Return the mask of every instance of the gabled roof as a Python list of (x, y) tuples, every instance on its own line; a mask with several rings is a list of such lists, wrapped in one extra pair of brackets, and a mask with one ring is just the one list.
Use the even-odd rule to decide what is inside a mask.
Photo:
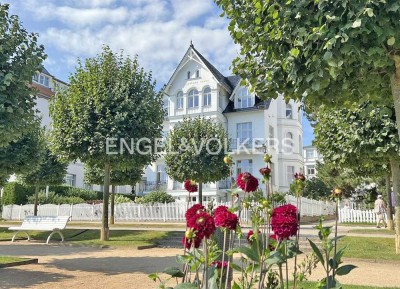
[(213, 75), (218, 82), (227, 90), (229, 94), (232, 92), (235, 86), (233, 80), (232, 82), (227, 78), (220, 72), (199, 52), (195, 49), (193, 44), (191, 43), (188, 49), (175, 70), (171, 77), (167, 83), (166, 87), (168, 87), (174, 78), (177, 72), (181, 66), (189, 52), (191, 50), (198, 56), (201, 61)]
[(234, 108), (234, 101), (230, 100), (227, 106), (224, 110), (223, 113), (228, 113), (244, 111), (257, 110), (264, 110), (269, 108), (271, 101), (271, 99), (268, 99), (264, 101), (259, 98), (256, 95), (255, 99), (255, 103), (254, 106), (245, 108), (238, 108), (240, 109)]
[(232, 90), (237, 86), (241, 79), (241, 77), (236, 75), (233, 75), (226, 77), (227, 80), (230, 84), (232, 88)]

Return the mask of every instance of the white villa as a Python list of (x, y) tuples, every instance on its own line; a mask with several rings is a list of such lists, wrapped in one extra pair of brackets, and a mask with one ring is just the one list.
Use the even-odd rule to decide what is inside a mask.
[[(265, 166), (263, 158), (265, 148), (272, 157), (272, 183), (275, 191), (287, 191), (294, 177), (295, 172), (303, 172), (302, 123), (302, 112), (299, 108), (299, 104), (293, 101), (286, 104), (282, 97), (275, 100), (263, 101), (240, 84), (240, 78), (236, 76), (224, 76), (203, 56), (191, 44), (167, 84), (164, 97), (165, 119), (163, 126), (164, 136), (179, 122), (185, 117), (194, 117), (201, 116), (209, 118), (223, 125), (231, 138), (231, 152), (234, 162), (233, 177), (242, 172), (248, 171), (261, 180), (259, 169)], [(179, 200), (186, 200), (188, 194), (181, 183), (175, 181), (166, 174), (164, 159), (161, 157), (154, 163), (146, 168), (143, 180), (137, 188), (138, 193), (149, 192), (153, 190), (164, 190)], [(229, 178), (215, 183), (205, 184), (203, 188), (204, 202), (210, 198), (216, 198), (218, 202), (230, 199), (227, 189), (231, 187)], [(197, 202), (197, 195), (192, 193), (191, 198)]]
[(309, 179), (315, 177), (317, 173), (316, 166), (317, 162), (322, 162), (323, 158), (322, 157), (317, 150), (317, 148), (313, 146), (304, 146), (303, 150), (304, 150), (303, 154), (304, 160), (304, 170), (306, 178)]
[[(266, 166), (263, 160), (264, 150), (272, 155), (272, 182), (274, 190), (283, 192), (288, 190), (296, 172), (303, 172), (302, 121), (302, 113), (297, 102), (291, 101), (287, 105), (281, 96), (275, 100), (269, 100), (263, 101), (240, 84), (240, 78), (236, 76), (224, 76), (203, 56), (191, 44), (167, 84), (164, 98), (165, 118), (163, 126), (164, 136), (179, 122), (185, 117), (194, 117), (201, 116), (210, 118), (223, 125), (231, 139), (231, 152), (234, 162), (233, 177), (242, 172), (248, 171), (261, 180), (259, 169)], [(138, 195), (156, 190), (164, 190), (179, 200), (185, 201), (189, 194), (184, 189), (182, 184), (175, 181), (166, 174), (164, 159), (162, 157), (146, 168), (141, 182), (137, 184), (135, 190)], [(38, 89), (37, 108), (40, 112), (43, 126), (49, 126), (51, 121), (49, 114), (49, 99), (54, 95), (56, 87), (68, 85), (53, 76), (44, 68), (43, 71), (34, 76), (32, 85)], [(227, 178), (216, 183), (204, 184), (203, 191), (204, 201), (213, 198), (220, 202), (230, 199), (227, 189), (231, 188), (231, 181)], [(73, 186), (91, 188), (102, 190), (102, 186), (91, 186), (84, 184), (84, 165), (78, 162), (69, 165), (65, 183)], [(116, 192), (130, 194), (131, 186), (119, 186)], [(197, 195), (192, 193), (193, 201), (197, 201)]]

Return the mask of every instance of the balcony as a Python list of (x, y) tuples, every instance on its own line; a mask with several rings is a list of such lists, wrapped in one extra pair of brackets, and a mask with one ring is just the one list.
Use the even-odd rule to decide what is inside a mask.
[(218, 181), (218, 189), (231, 189), (232, 185), (232, 179), (231, 181), (228, 177), (228, 179), (226, 179)]
[(167, 189), (167, 181), (158, 181), (160, 182), (154, 181), (147, 181), (145, 184), (144, 192), (145, 191), (149, 192), (152, 191), (166, 191)]

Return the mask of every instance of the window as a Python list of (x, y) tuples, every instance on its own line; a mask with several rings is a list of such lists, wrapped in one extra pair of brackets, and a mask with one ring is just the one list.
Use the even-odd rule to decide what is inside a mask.
[(284, 142), (285, 151), (288, 152), (293, 152), (293, 134), (291, 132), (287, 132), (286, 135)]
[(293, 118), (293, 114), (292, 107), (290, 104), (286, 104), (286, 118), (291, 119)]
[(167, 175), (165, 171), (165, 165), (163, 164), (159, 165), (157, 165), (157, 184), (166, 184), (167, 180)]
[(43, 85), (44, 86), (49, 87), (49, 77), (46, 76), (42, 74), (40, 74), (39, 79), (39, 83)]
[(237, 126), (237, 138), (241, 144), (246, 142), (247, 143), (251, 143), (252, 141), (252, 124), (251, 122), (247, 122), (245, 123), (238, 123)]
[(33, 81), (38, 82), (39, 82), (39, 73), (35, 73), (33, 76)]
[(69, 186), (76, 186), (76, 175), (74, 174), (67, 174), (64, 179), (64, 183)]
[(211, 106), (211, 89), (208, 87), (204, 89), (203, 94), (203, 106)]
[(314, 151), (312, 150), (306, 150), (306, 159), (313, 159), (314, 157)]
[(311, 176), (315, 175), (315, 166), (313, 165), (309, 165), (311, 166), (307, 166), (307, 173), (308, 177), (310, 175), (313, 175)]
[(198, 69), (196, 72), (196, 78), (199, 78), (200, 76), (200, 71)]
[(194, 89), (190, 91), (188, 95), (188, 108), (192, 108), (200, 106), (199, 105), (199, 94), (197, 90), (195, 89)]
[(164, 98), (163, 101), (163, 106), (164, 116), (168, 116), (169, 114), (169, 100), (168, 98)]
[(302, 154), (302, 138), (299, 134), (299, 154)]
[(245, 160), (238, 160), (237, 163), (237, 175), (239, 175), (241, 173), (247, 172), (252, 173), (253, 169), (253, 163), (251, 159), (247, 159)]
[(178, 92), (177, 96), (176, 109), (183, 109), (183, 107), (184, 103), (183, 105), (184, 100), (183, 96), (183, 92), (179, 91), (181, 92)]
[(189, 70), (187, 73), (187, 79), (190, 79), (191, 75), (191, 72)]
[(287, 185), (289, 186), (292, 182), (294, 178), (295, 171), (295, 167), (293, 166), (287, 166)]
[(269, 128), (268, 136), (269, 138), (269, 146), (272, 147), (276, 144), (275, 143), (274, 137), (275, 139), (274, 132), (274, 127), (270, 125)]
[(253, 100), (253, 98), (249, 93), (247, 89), (248, 88), (241, 88), (238, 93), (237, 96), (237, 108), (246, 108), (251, 107), (254, 105)]
[(275, 172), (274, 163), (270, 163), (271, 175), (271, 184), (274, 185), (275, 185)]

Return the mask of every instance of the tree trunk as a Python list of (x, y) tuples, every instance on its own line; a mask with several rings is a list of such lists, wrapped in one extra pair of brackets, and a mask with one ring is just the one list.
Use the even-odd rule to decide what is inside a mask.
[(395, 195), (395, 227), (396, 235), (395, 239), (396, 253), (400, 255), (400, 165), (398, 161), (392, 160), (391, 161), (391, 167), (393, 184), (393, 188)]
[(203, 203), (202, 187), (203, 183), (201, 182), (199, 182), (198, 187), (198, 196), (199, 200), (198, 202), (201, 206)]
[(115, 219), (114, 216), (114, 210), (115, 194), (116, 186), (114, 185), (112, 185), (111, 196), (111, 202), (110, 206), (111, 210), (109, 224), (114, 224)]
[(109, 198), (110, 175), (110, 165), (108, 161), (106, 161), (104, 168), (104, 182), (103, 203), (103, 207), (102, 224), (100, 240), (105, 241), (109, 240), (109, 231), (108, 218)]
[(386, 189), (388, 201), (387, 204), (388, 209), (387, 210), (387, 223), (388, 229), (392, 231), (394, 230), (393, 215), (393, 206), (391, 196), (392, 189), (391, 191), (391, 186), (390, 179), (391, 181), (391, 176), (392, 175), (388, 174), (385, 179), (386, 181)]
[(34, 208), (34, 216), (37, 216), (38, 210), (38, 199), (39, 189), (39, 185), (35, 185), (35, 193)]

